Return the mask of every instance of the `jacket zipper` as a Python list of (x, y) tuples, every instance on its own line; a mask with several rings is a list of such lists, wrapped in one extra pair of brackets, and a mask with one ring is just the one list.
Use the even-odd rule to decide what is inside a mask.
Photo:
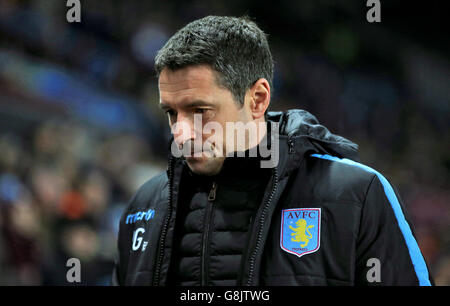
[(270, 205), (275, 194), (278, 186), (278, 174), (276, 166), (274, 169), (274, 182), (273, 186), (272, 191), (266, 204), (261, 215), (261, 217), (259, 221), (259, 226), (256, 245), (252, 254), (249, 261), (249, 277), (247, 281), (247, 286), (251, 286), (252, 283), (255, 266), (256, 255), (257, 255), (260, 250), (262, 241), (262, 233), (264, 224), (268, 209), (270, 208)]
[(216, 197), (217, 184), (214, 181), (208, 196), (208, 203), (206, 207), (205, 218), (205, 227), (203, 239), (202, 252), (201, 265), (202, 263), (201, 270), (201, 285), (205, 287), (208, 283), (208, 278), (207, 280), (208, 275), (207, 268), (208, 268), (207, 263), (208, 256), (207, 252), (208, 252), (210, 226), (212, 219), (213, 211), (213, 207), (214, 209), (213, 203)]
[(164, 248), (166, 235), (169, 223), (171, 217), (172, 207), (172, 178), (173, 175), (172, 170), (172, 156), (168, 163), (168, 181), (169, 187), (168, 210), (166, 218), (162, 229), (158, 255), (154, 274), (153, 283), (154, 286), (158, 286), (159, 284), (160, 273), (162, 262), (164, 255)]

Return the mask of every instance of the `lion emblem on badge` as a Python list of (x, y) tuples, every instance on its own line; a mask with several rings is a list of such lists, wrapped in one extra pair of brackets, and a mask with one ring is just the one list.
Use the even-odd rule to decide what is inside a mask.
[(305, 242), (299, 246), (303, 248), (307, 246), (309, 242), (309, 241), (312, 237), (312, 235), (309, 231), (309, 229), (314, 227), (314, 225), (311, 225), (307, 226), (307, 223), (305, 219), (299, 219), (296, 223), (297, 227), (295, 228), (290, 225), (289, 226), (290, 229), (294, 231), (294, 233), (291, 233), (291, 236), (295, 236), (295, 238), (291, 238), (291, 241), (298, 242)]

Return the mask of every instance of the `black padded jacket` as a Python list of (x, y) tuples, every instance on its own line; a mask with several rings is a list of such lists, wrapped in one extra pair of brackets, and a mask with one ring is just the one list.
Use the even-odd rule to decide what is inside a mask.
[[(284, 112), (268, 112), (268, 123), (278, 123), (279, 139), (278, 145), (279, 159), (270, 169), (271, 175), (250, 230), (249, 242), (243, 260), (241, 275), (238, 285), (289, 285), (433, 285), (427, 265), (417, 244), (412, 225), (398, 194), (383, 175), (369, 167), (357, 162), (357, 145), (340, 136), (332, 134), (309, 113), (302, 110), (291, 110)], [(183, 160), (171, 156), (169, 160), (167, 171), (151, 179), (140, 188), (131, 200), (121, 219), (118, 240), (118, 258), (114, 269), (112, 281), (114, 285), (167, 285), (168, 273), (172, 255), (175, 223)]]

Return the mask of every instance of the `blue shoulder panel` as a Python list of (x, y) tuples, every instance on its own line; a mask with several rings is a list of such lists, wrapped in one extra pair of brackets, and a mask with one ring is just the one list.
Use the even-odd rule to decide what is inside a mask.
[(420, 286), (431, 286), (428, 270), (425, 261), (417, 243), (417, 242), (412, 233), (410, 227), (405, 218), (399, 202), (392, 187), (384, 176), (375, 170), (367, 166), (345, 158), (343, 159), (325, 154), (312, 154), (311, 156), (319, 158), (342, 163), (358, 167), (376, 175), (382, 184), (386, 195), (391, 205), (408, 248), (409, 252)]

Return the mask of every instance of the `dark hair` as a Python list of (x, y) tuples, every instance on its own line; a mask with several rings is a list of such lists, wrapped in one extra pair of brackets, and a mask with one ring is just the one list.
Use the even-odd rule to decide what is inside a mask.
[(155, 59), (155, 69), (158, 77), (162, 70), (167, 67), (174, 70), (197, 64), (208, 64), (217, 74), (217, 83), (231, 91), (234, 98), (239, 104), (243, 105), (246, 91), (260, 78), (265, 78), (272, 89), (272, 84), (274, 64), (265, 33), (252, 21), (247, 16), (238, 17), (208, 16), (190, 23), (175, 33), (158, 53)]

